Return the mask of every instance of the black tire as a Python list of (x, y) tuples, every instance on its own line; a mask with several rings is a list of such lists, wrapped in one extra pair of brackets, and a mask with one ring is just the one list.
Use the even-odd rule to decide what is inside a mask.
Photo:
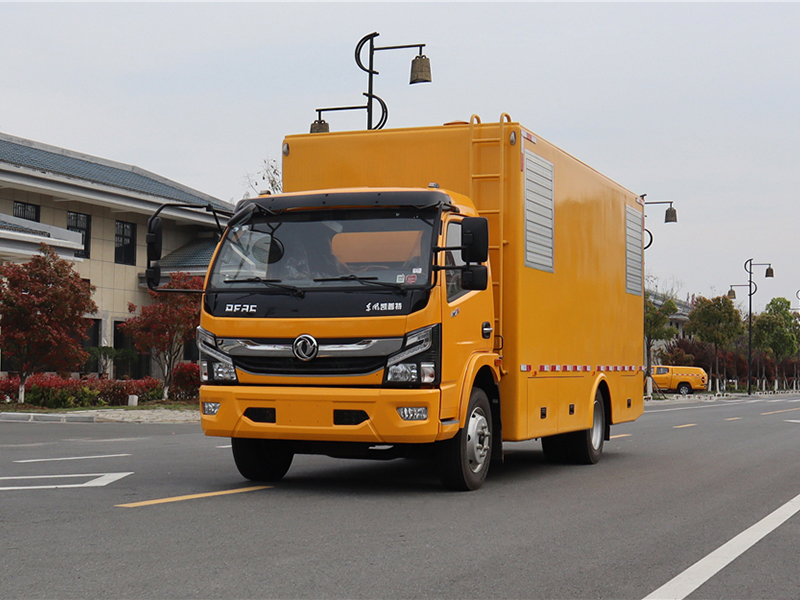
[(602, 393), (599, 388), (596, 393), (593, 405), (593, 422), (592, 427), (586, 430), (569, 433), (567, 443), (571, 461), (577, 464), (594, 464), (598, 462), (603, 450), (606, 426), (606, 420), (604, 400)]
[(467, 414), (467, 421), (464, 428), (460, 429), (454, 438), (439, 443), (437, 456), (441, 481), (446, 488), (458, 491), (476, 490), (482, 486), (488, 472), (491, 460), (493, 425), (491, 410), (488, 398), (485, 392), (479, 388), (472, 389)]
[(692, 390), (691, 386), (687, 383), (685, 382), (681, 382), (677, 387), (677, 392), (682, 395), (687, 395), (691, 394)]
[(278, 481), (286, 474), (292, 462), (294, 455), (286, 443), (280, 441), (245, 438), (232, 438), (232, 448), (234, 460), (239, 471), (242, 476), (252, 481)]

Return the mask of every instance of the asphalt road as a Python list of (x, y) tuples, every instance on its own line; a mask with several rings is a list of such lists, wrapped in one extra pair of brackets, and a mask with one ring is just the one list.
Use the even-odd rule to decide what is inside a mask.
[(415, 461), (361, 462), (300, 455), (283, 481), (269, 488), (243, 481), (234, 467), (228, 439), (203, 437), (198, 424), (0, 423), (0, 598), (627, 598), (799, 598), (800, 482), (800, 396), (764, 396), (701, 401), (651, 402), (639, 422), (615, 426), (600, 463), (593, 466), (546, 465), (538, 442), (508, 444), (506, 464), (492, 470), (483, 489), (472, 493), (445, 492), (428, 464)]

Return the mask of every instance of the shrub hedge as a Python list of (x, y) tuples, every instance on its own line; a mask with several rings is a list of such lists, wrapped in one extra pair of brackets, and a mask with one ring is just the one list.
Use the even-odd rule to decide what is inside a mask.
[[(137, 380), (109, 380), (92, 377), (87, 379), (69, 379), (50, 374), (34, 374), (27, 379), (25, 387), (25, 403), (50, 408), (63, 408), (101, 406), (126, 406), (129, 395), (138, 395), (140, 403), (161, 400), (163, 395), (163, 384), (152, 376)], [(19, 377), (0, 379), (0, 401), (16, 402), (18, 398)]]

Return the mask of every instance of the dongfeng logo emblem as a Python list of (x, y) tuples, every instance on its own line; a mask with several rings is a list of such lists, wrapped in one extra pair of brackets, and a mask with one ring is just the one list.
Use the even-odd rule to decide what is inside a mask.
[(303, 361), (309, 361), (315, 358), (318, 352), (318, 344), (315, 338), (307, 334), (303, 334), (296, 338), (292, 346), (294, 355), (299, 359)]

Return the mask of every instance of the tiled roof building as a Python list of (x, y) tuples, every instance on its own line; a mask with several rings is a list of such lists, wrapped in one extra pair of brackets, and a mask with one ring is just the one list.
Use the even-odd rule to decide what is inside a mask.
[[(89, 316), (94, 321), (88, 346), (130, 346), (116, 326), (129, 317), (128, 302), (140, 305), (150, 303), (143, 277), (146, 264), (145, 236), (147, 219), (163, 203), (187, 204), (229, 211), (234, 207), (218, 199), (137, 167), (0, 133), (0, 261), (24, 262), (37, 253), (41, 243), (46, 243), (63, 257), (73, 261), (76, 270), (96, 287), (94, 299), (99, 308), (98, 314)], [(177, 206), (161, 212), (164, 226), (164, 257), (161, 262), (163, 275), (178, 270), (203, 276), (210, 259), (218, 230), (212, 213)], [(133, 371), (147, 371), (144, 359), (141, 368)]]

